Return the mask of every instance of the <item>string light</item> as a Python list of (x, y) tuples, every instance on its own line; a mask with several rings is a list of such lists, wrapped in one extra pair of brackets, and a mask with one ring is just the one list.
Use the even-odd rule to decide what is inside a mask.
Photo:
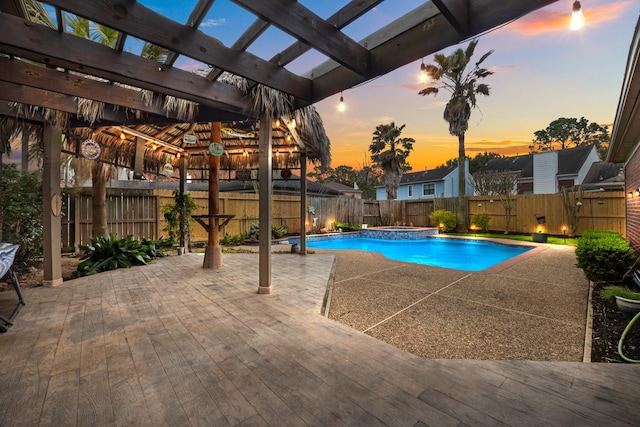
[(275, 125), (278, 129), (281, 125), (281, 123), (279, 118), (277, 118), (275, 122)]
[(572, 9), (572, 14), (570, 24), (570, 30), (575, 31), (581, 29), (585, 23), (585, 19), (584, 15), (582, 11), (580, 2), (576, 0), (573, 4)]
[(120, 138), (121, 140), (125, 140), (126, 138), (126, 136), (124, 132), (122, 131), (121, 130)]
[(291, 126), (292, 128), (296, 128), (296, 121), (294, 117), (291, 121)]
[(338, 111), (343, 112), (345, 111), (346, 107), (344, 103), (344, 98), (343, 100), (342, 91), (341, 94), (338, 107)]
[(152, 150), (154, 150), (154, 152), (157, 148), (157, 146), (154, 142), (154, 144), (152, 144)]
[(421, 63), (420, 70), (420, 82), (425, 83), (427, 82), (429, 78), (426, 67), (424, 63), (424, 58)]

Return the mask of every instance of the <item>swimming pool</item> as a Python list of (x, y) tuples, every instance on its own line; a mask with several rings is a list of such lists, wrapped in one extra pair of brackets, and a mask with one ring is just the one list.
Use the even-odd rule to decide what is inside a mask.
[(416, 240), (384, 240), (358, 237), (354, 236), (349, 238), (317, 239), (307, 241), (307, 247), (312, 248), (331, 250), (360, 250), (379, 253), (390, 259), (400, 261), (468, 271), (478, 271), (487, 269), (516, 256), (531, 250), (532, 246), (509, 245), (480, 240), (443, 238), (428, 238)]

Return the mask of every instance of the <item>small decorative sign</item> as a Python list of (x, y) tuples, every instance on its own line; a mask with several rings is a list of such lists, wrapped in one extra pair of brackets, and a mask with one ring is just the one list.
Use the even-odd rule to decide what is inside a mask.
[(219, 142), (212, 142), (209, 146), (209, 151), (212, 156), (216, 156), (217, 157), (221, 156), (224, 152), (224, 146)]
[(91, 160), (95, 160), (100, 156), (101, 150), (100, 146), (97, 142), (92, 139), (87, 139), (82, 143), (81, 148), (81, 152), (84, 157)]
[(249, 131), (245, 131), (241, 129), (231, 128), (221, 128), (221, 132), (222, 132), (230, 136), (232, 136), (242, 138), (255, 138), (256, 136), (255, 132)]
[(250, 170), (246, 169), (239, 169), (237, 170), (236, 171), (236, 179), (243, 181), (247, 181), (251, 179), (251, 175)]
[(183, 137), (183, 142), (186, 144), (196, 144), (197, 140), (196, 135), (192, 134), (185, 134)]
[(287, 168), (281, 170), (281, 177), (285, 180), (287, 180), (291, 178), (292, 174), (291, 169)]
[(173, 167), (170, 163), (166, 163), (163, 168), (162, 173), (163, 175), (167, 177), (171, 177), (173, 174)]

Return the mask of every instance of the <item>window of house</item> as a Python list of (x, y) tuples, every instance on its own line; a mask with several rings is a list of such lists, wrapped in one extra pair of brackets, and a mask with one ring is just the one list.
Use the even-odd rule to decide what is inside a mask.
[(408, 197), (413, 197), (413, 187), (412, 185), (408, 185)]
[(433, 183), (426, 183), (425, 185), (424, 183), (422, 187), (423, 191), (423, 195), (426, 196), (434, 195), (435, 193), (435, 184)]

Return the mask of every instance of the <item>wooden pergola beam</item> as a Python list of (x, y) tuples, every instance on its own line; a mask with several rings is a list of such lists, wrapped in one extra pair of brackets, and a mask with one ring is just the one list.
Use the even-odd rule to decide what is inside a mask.
[(298, 2), (289, 0), (264, 0), (260, 1), (244, 0), (231, 0), (235, 3), (257, 15), (319, 51), (351, 70), (363, 76), (369, 76), (369, 54), (368, 50)]
[(182, 25), (149, 9), (137, 2), (123, 2), (109, 1), (97, 2), (82, 0), (47, 0), (48, 3), (93, 21), (170, 50), (211, 65), (300, 98), (311, 100), (311, 81), (247, 52), (237, 51), (226, 47), (219, 41), (189, 26)]

